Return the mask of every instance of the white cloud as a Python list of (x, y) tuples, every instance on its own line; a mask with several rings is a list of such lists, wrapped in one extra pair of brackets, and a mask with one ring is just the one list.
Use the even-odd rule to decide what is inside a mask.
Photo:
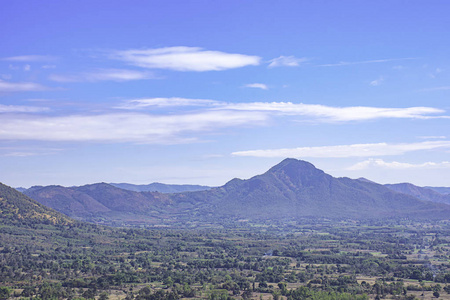
[(334, 107), (322, 105), (285, 102), (261, 102), (235, 103), (204, 99), (175, 98), (154, 98), (130, 100), (114, 108), (129, 109), (139, 109), (147, 107), (156, 107), (197, 106), (217, 110), (247, 111), (264, 113), (268, 115), (279, 115), (302, 116), (316, 119), (323, 122), (337, 122), (360, 121), (384, 118), (406, 118), (419, 119), (442, 118), (449, 118), (449, 116), (437, 115), (446, 112), (443, 110), (430, 107), (388, 108), (367, 107), (361, 106), (351, 107)]
[(31, 66), (28, 64), (24, 66), (24, 71), (30, 71), (31, 70)]
[(302, 63), (307, 61), (310, 59), (304, 58), (297, 58), (293, 56), (281, 56), (277, 58), (275, 58), (269, 61), (270, 63), (268, 66), (269, 68), (285, 66), (290, 67), (294, 67), (298, 66)]
[(328, 64), (319, 65), (319, 66), (324, 67), (334, 67), (341, 66), (356, 65), (363, 64), (382, 63), (394, 61), (409, 60), (413, 60), (417, 58), (399, 58), (397, 59), (384, 59), (372, 60), (360, 61), (352, 62), (342, 61), (338, 63)]
[(122, 82), (126, 81), (147, 79), (154, 78), (152, 74), (147, 72), (143, 72), (131, 70), (121, 69), (102, 69), (94, 71), (82, 73), (75, 75), (60, 75), (54, 74), (49, 76), (49, 79), (58, 82), (78, 82), (87, 81), (91, 82), (104, 81), (113, 81)]
[(246, 84), (244, 87), (252, 88), (256, 88), (266, 90), (268, 90), (268, 86), (266, 84), (258, 83), (254, 83), (250, 84)]
[(377, 86), (381, 85), (384, 81), (384, 78), (383, 77), (379, 77), (379, 78), (370, 82), (370, 85), (373, 86)]
[(140, 99), (130, 100), (119, 106), (115, 107), (121, 109), (140, 109), (148, 107), (175, 107), (198, 106), (204, 107), (211, 106), (215, 106), (222, 105), (222, 103), (218, 101), (213, 100), (197, 99), (192, 99), (172, 97), (173, 98), (154, 98)]
[(279, 149), (257, 150), (241, 151), (233, 152), (232, 155), (239, 156), (265, 157), (270, 158), (278, 157), (283, 158), (289, 157), (298, 158), (310, 157), (319, 158), (335, 158), (358, 157), (389, 156), (387, 155), (401, 155), (407, 152), (426, 150), (431, 150), (441, 148), (450, 148), (450, 141), (427, 141), (419, 143), (389, 144), (385, 143), (367, 144), (359, 144), (312, 147), (286, 148)]
[(221, 110), (244, 111), (264, 113), (268, 115), (279, 115), (302, 116), (312, 118), (322, 122), (337, 122), (360, 121), (384, 118), (405, 118), (420, 119), (443, 118), (449, 118), (449, 116), (437, 115), (446, 112), (443, 110), (430, 107), (388, 108), (366, 107), (362, 106), (352, 107), (334, 107), (322, 105), (285, 102), (265, 102), (233, 103), (220, 101), (199, 99), (175, 98), (151, 98), (145, 99), (130, 100), (115, 108), (130, 109), (138, 109), (146, 107), (193, 106), (198, 106), (208, 108), (212, 110)]
[(378, 168), (399, 170), (416, 169), (427, 169), (446, 168), (450, 168), (450, 162), (446, 161), (435, 163), (437, 162), (427, 162), (420, 164), (416, 164), (397, 162), (398, 161), (387, 162), (381, 159), (374, 159), (370, 158), (372, 159), (365, 160), (347, 168), (347, 170), (356, 171), (363, 170), (371, 168)]
[(22, 106), (10, 105), (4, 105), (0, 104), (0, 113), (32, 113), (48, 111), (49, 109), (45, 107)]
[(167, 144), (189, 142), (196, 139), (184, 137), (192, 133), (209, 132), (218, 129), (245, 125), (252, 126), (266, 122), (267, 118), (265, 114), (253, 112), (210, 111), (206, 112), (172, 115), (156, 115), (132, 113), (85, 115), (77, 115), (50, 117), (46, 116), (16, 116), (0, 115), (0, 140), (31, 140), (54, 141), (83, 141), (156, 143)]
[(178, 71), (195, 71), (199, 72), (206, 71), (217, 71), (243, 67), (253, 65), (259, 65), (261, 58), (257, 56), (252, 56), (240, 54), (234, 54), (217, 51), (210, 51), (195, 47), (170, 47), (154, 49), (114, 51), (109, 58), (117, 59), (139, 67), (155, 69), (166, 69)]
[(24, 55), (22, 56), (16, 56), (3, 58), (2, 60), (8, 61), (25, 62), (37, 62), (48, 61), (52, 61), (56, 60), (56, 57), (52, 56), (38, 55)]
[(11, 92), (32, 91), (40, 91), (47, 90), (50, 89), (46, 87), (36, 83), (28, 82), (5, 82), (7, 81), (0, 80), (0, 92)]
[(383, 118), (416, 118), (420, 119), (435, 118), (447, 118), (447, 116), (427, 116), (430, 114), (436, 114), (445, 112), (444, 110), (428, 107), (391, 108), (384, 108), (357, 106), (353, 107), (334, 107), (322, 105), (308, 104), (296, 104), (289, 102), (255, 102), (251, 103), (230, 103), (222, 107), (226, 109), (249, 111), (264, 111), (289, 115), (307, 116), (317, 118), (323, 121), (332, 121), (336, 122), (345, 121), (356, 121)]

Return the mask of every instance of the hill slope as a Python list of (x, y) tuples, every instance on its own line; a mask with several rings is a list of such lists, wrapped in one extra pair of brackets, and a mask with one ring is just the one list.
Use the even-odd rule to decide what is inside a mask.
[(25, 191), (24, 193), (39, 202), (69, 216), (84, 219), (88, 217), (106, 215), (109, 213), (145, 213), (161, 205), (165, 205), (170, 203), (170, 199), (163, 194), (147, 192), (143, 193), (126, 190), (115, 187), (105, 183), (99, 183), (77, 187), (48, 186), (44, 187), (33, 187)]
[(402, 183), (398, 184), (385, 184), (385, 186), (392, 190), (402, 193), (410, 195), (422, 200), (435, 202), (440, 203), (450, 204), (450, 194), (442, 194), (435, 191), (429, 188), (421, 187), (408, 183)]
[(64, 215), (53, 210), (41, 204), (10, 187), (0, 183), (0, 220), (4, 223), (29, 222), (52, 224), (68, 224), (74, 222)]
[(441, 194), (445, 194), (449, 195), (450, 193), (450, 187), (435, 187), (427, 186), (424, 188), (427, 188), (435, 191)]

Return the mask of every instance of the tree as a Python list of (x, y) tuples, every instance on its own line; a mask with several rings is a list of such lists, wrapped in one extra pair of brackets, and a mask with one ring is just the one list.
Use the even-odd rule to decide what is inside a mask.
[(5, 300), (9, 298), (11, 294), (11, 289), (8, 287), (0, 287), (0, 300)]

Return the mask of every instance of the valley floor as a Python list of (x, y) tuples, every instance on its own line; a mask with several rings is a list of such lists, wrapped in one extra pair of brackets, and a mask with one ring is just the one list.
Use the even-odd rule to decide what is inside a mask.
[(83, 223), (56, 225), (28, 222), (0, 225), (0, 299), (19, 299), (24, 298), (47, 299), (178, 299), (182, 298), (203, 299), (377, 299), (450, 299), (450, 223), (445, 221), (419, 223), (405, 220), (386, 222), (361, 223), (353, 221), (332, 222), (325, 220), (297, 220), (285, 224), (253, 223), (245, 222), (233, 228), (173, 229), (125, 229), (105, 227)]

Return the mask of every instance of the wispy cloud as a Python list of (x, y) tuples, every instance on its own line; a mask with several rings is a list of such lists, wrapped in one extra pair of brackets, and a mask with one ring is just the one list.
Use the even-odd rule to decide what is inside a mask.
[(342, 61), (338, 63), (326, 64), (319, 65), (319, 66), (324, 67), (335, 67), (353, 65), (367, 64), (380, 63), (390, 62), (394, 61), (411, 60), (418, 59), (416, 58), (398, 58), (396, 59), (382, 59), (372, 60), (358, 61), (350, 62), (346, 61)]
[(211, 132), (218, 129), (240, 126), (252, 126), (266, 122), (267, 115), (255, 112), (251, 113), (246, 112), (214, 111), (197, 113), (158, 115), (131, 113), (59, 116), (55, 117), (41, 116), (16, 116), (0, 115), (0, 140), (30, 140), (53, 141), (84, 141), (107, 142), (127, 142), (167, 144), (182, 143), (195, 141), (197, 137), (189, 137), (190, 133)]
[(256, 88), (266, 90), (268, 90), (268, 86), (266, 84), (260, 83), (250, 83), (252, 84), (248, 84), (244, 85), (244, 87), (251, 88)]
[[(360, 121), (381, 118), (416, 118), (423, 119), (430, 118), (429, 114), (444, 113), (442, 110), (426, 107), (395, 108), (353, 107), (338, 108), (320, 105), (298, 104), (287, 102), (276, 102), (230, 103), (216, 100), (179, 98), (151, 98), (127, 100), (112, 108), (127, 111), (84, 114), (73, 114), (54, 116), (46, 114), (28, 115), (16, 113), (23, 112), (42, 112), (46, 110), (41, 108), (14, 106), (0, 106), (4, 113), (0, 115), (0, 140), (82, 141), (107, 142), (167, 143), (195, 142), (201, 133), (212, 133), (225, 128), (267, 125), (268, 121), (284, 116), (299, 116), (322, 122)], [(347, 150), (356, 153), (364, 153), (364, 156), (375, 156), (374, 150), (380, 149), (403, 149), (404, 145), (369, 144), (367, 145), (333, 146), (329, 152), (339, 156)], [(249, 151), (244, 154), (292, 156), (296, 153), (301, 156), (307, 153), (326, 152), (329, 147), (305, 148)], [(439, 147), (431, 142), (416, 144), (417, 147)], [(243, 155), (243, 151), (235, 155)], [(157, 107), (162, 109), (156, 112)]]
[(450, 141), (425, 141), (427, 142), (415, 143), (391, 144), (386, 143), (366, 144), (358, 144), (314, 147), (284, 148), (280, 149), (257, 150), (241, 151), (233, 152), (232, 155), (237, 156), (247, 156), (272, 158), (276, 157), (283, 158), (289, 157), (300, 158), (310, 157), (319, 158), (335, 158), (358, 157), (388, 156), (391, 155), (401, 155), (407, 152), (425, 150), (431, 150), (441, 148), (450, 148)]
[(27, 157), (34, 156), (47, 155), (51, 155), (56, 153), (62, 150), (63, 149), (51, 148), (47, 148), (33, 147), (33, 150), (31, 151), (27, 148), (5, 147), (0, 147), (0, 156), (9, 157)]
[(450, 168), (450, 161), (436, 162), (427, 162), (420, 164), (416, 164), (397, 162), (398, 161), (387, 162), (381, 159), (369, 159), (364, 161), (363, 161), (353, 165), (347, 168), (347, 170), (356, 171), (374, 168), (392, 169), (396, 170), (419, 169), (427, 169), (446, 168)]
[(22, 62), (42, 62), (55, 61), (57, 58), (53, 56), (41, 55), (24, 55), (22, 56), (15, 56), (2, 58), (1, 60), (9, 61)]
[[(156, 107), (197, 106), (206, 108), (210, 110), (224, 110), (239, 111), (258, 112), (276, 116), (280, 115), (301, 116), (316, 120), (320, 122), (338, 122), (361, 121), (385, 118), (402, 118), (419, 119), (442, 118), (450, 118), (450, 116), (441, 115), (446, 112), (440, 109), (429, 107), (388, 108), (358, 106), (352, 107), (334, 107), (322, 105), (285, 102), (258, 102), (234, 103), (221, 101), (200, 99), (174, 98), (149, 98), (145, 99), (129, 100), (115, 108), (134, 109), (139, 109), (147, 107)], [(262, 86), (254, 86), (252, 87), (263, 88)]]
[(39, 155), (37, 153), (33, 152), (11, 152), (3, 155), (1, 156), (14, 157), (27, 157)]
[(106, 81), (111, 81), (122, 82), (127, 81), (149, 79), (154, 78), (153, 74), (146, 72), (137, 71), (133, 70), (119, 69), (101, 69), (99, 70), (72, 75), (63, 75), (53, 74), (49, 76), (49, 79), (58, 82), (80, 82), (87, 81), (91, 82)]
[(379, 77), (379, 78), (370, 82), (370, 85), (373, 86), (377, 86), (381, 85), (384, 81), (384, 78), (383, 77)]
[(36, 83), (28, 82), (8, 82), (1, 80), (0, 81), (0, 92), (13, 92), (34, 91), (38, 91), (49, 90), (50, 88), (44, 86)]
[(115, 107), (119, 109), (140, 109), (148, 107), (182, 107), (197, 106), (201, 107), (216, 106), (222, 105), (222, 103), (218, 101), (213, 100), (197, 99), (190, 99), (184, 98), (172, 97), (170, 98), (151, 98), (141, 99), (129, 100), (124, 103), (120, 105)]
[[(4, 105), (0, 104), (0, 113), (33, 113), (49, 111), (49, 108), (43, 107), (26, 106), (12, 105)], [(0, 127), (1, 129), (1, 124)]]
[(224, 53), (226, 52), (204, 50), (197, 47), (181, 47), (171, 47), (152, 49), (115, 51), (110, 54), (110, 58), (120, 60), (129, 64), (145, 68), (156, 69), (166, 69), (178, 71), (194, 71), (198, 72), (207, 71), (217, 71), (243, 67), (259, 65), (261, 58), (257, 56), (252, 56), (240, 54)]
[(252, 103), (232, 103), (226, 104), (223, 108), (227, 109), (249, 111), (264, 111), (282, 114), (303, 116), (316, 118), (321, 121), (336, 122), (353, 121), (357, 121), (384, 118), (415, 118), (419, 119), (436, 118), (448, 118), (448, 116), (428, 116), (431, 114), (441, 114), (445, 112), (444, 110), (428, 107), (391, 108), (366, 107), (362, 106), (348, 107), (334, 107), (322, 105), (308, 104), (296, 104), (289, 102), (254, 102)]
[(309, 61), (309, 59), (307, 58), (297, 58), (293, 56), (280, 56), (269, 61), (270, 63), (268, 66), (269, 68), (286, 66), (284, 67), (296, 67), (300, 65), (302, 63)]

